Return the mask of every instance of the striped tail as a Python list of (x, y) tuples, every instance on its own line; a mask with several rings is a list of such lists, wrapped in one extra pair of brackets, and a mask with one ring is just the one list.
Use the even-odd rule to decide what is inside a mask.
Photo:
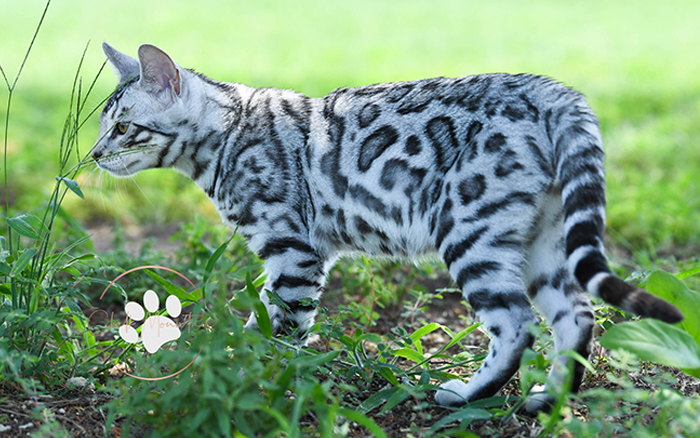
[(604, 154), (596, 117), (581, 96), (577, 96), (576, 103), (551, 116), (558, 120), (557, 126), (562, 127), (554, 132), (552, 138), (555, 148), (557, 175), (562, 187), (562, 198), (564, 207), (567, 262), (570, 269), (579, 283), (591, 294), (627, 312), (672, 323), (680, 322), (684, 317), (679, 309), (669, 303), (627, 283), (612, 274), (605, 259), (603, 241), (605, 222), (605, 191)]

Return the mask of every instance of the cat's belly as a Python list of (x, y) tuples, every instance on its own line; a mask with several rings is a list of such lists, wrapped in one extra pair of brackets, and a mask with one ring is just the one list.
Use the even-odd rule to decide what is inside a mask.
[(413, 259), (436, 251), (435, 250), (426, 221), (418, 220), (397, 226), (394, 220), (364, 213), (360, 211), (348, 212), (348, 208), (339, 208), (333, 216), (337, 220), (323, 220), (319, 220), (312, 231), (312, 241), (323, 247), (329, 253), (359, 252), (374, 256), (403, 257)]

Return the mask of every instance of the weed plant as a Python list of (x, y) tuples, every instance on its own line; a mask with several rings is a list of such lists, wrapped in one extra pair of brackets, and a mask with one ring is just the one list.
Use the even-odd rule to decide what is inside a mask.
[(69, 215), (61, 209), (61, 204), (69, 192), (74, 196), (85, 197), (74, 178), (87, 159), (80, 152), (77, 134), (81, 126), (95, 112), (87, 109), (86, 104), (91, 94), (96, 78), (84, 89), (80, 74), (82, 58), (78, 66), (73, 84), (73, 92), (59, 145), (59, 172), (50, 198), (39, 215), (24, 213), (9, 218), (8, 180), (10, 176), (7, 154), (11, 109), (15, 90), (49, 7), (48, 1), (18, 72), (12, 81), (1, 67), (0, 69), (8, 91), (4, 135), (3, 173), (5, 193), (4, 206), (7, 235), (0, 237), (0, 297), (2, 301), (0, 315), (0, 374), (4, 385), (28, 395), (35, 395), (45, 387), (53, 385), (77, 374), (85, 374), (93, 356), (98, 354), (95, 337), (86, 327), (86, 321), (79, 304), (87, 304), (87, 298), (76, 289), (84, 279), (77, 267), (95, 255), (76, 253), (82, 244), (88, 240), (87, 235), (62, 248), (56, 248), (53, 233), (58, 222)]

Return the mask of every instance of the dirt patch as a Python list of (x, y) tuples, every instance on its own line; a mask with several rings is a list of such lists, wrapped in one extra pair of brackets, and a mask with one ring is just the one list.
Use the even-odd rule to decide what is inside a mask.
[[(0, 399), (5, 400), (0, 403), (0, 436), (14, 437), (37, 436), (47, 437), (64, 436), (55, 424), (57, 422), (73, 437), (107, 437), (114, 438), (122, 436), (123, 420), (118, 417), (107, 435), (105, 428), (107, 417), (107, 412), (104, 405), (113, 399), (111, 395), (86, 389), (80, 391), (65, 391), (61, 394), (44, 396), (33, 399), (18, 399), (10, 395), (0, 393)], [(136, 438), (148, 436), (143, 428), (132, 425), (130, 436)]]
[[(156, 225), (146, 226), (125, 226), (122, 230), (123, 234), (124, 248), (129, 254), (137, 254), (140, 250), (145, 239), (153, 239), (153, 248), (167, 254), (171, 254), (182, 245), (180, 241), (172, 241), (171, 238), (180, 228), (178, 224), (171, 223), (169, 224), (160, 226)], [(115, 231), (115, 227), (113, 223), (106, 223), (100, 222), (89, 224), (86, 228), (86, 232), (90, 237), (93, 244), (95, 253), (100, 254), (104, 253), (114, 248)]]

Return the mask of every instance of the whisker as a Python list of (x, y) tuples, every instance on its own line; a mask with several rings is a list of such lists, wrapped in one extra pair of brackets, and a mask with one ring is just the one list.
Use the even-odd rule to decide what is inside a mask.
[(130, 179), (143, 195), (152, 207), (155, 207), (155, 205), (151, 200), (147, 194), (146, 194), (138, 183), (134, 175), (130, 175)]

